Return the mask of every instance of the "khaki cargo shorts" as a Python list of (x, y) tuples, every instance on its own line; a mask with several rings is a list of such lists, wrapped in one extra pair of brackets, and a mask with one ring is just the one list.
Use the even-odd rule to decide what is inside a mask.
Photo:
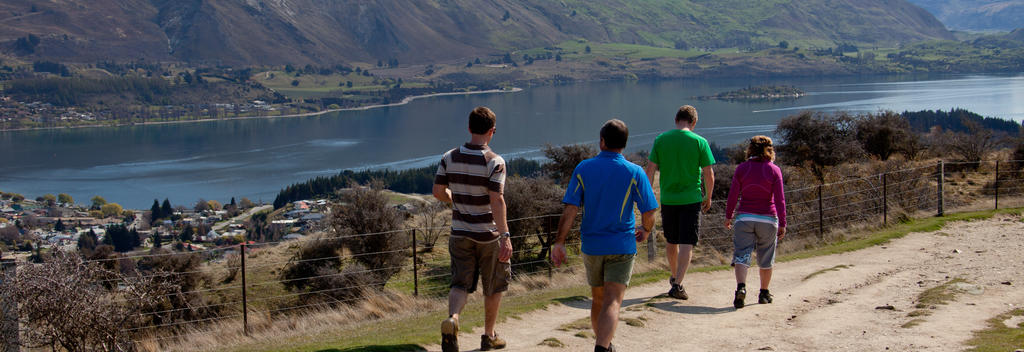
[(477, 242), (468, 238), (460, 237), (455, 237), (449, 239), (449, 248), (451, 259), (451, 267), (452, 275), (450, 287), (462, 289), (470, 293), (475, 292), (478, 279), (482, 282), (482, 293), (487, 296), (506, 291), (511, 279), (511, 267), (510, 262), (498, 262), (499, 247), (499, 240), (488, 242)]

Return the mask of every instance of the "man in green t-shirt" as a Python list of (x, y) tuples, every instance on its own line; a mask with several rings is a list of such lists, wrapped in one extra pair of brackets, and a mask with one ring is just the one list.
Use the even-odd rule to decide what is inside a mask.
[(672, 276), (670, 280), (671, 288), (669, 292), (670, 297), (684, 300), (689, 298), (681, 284), (691, 260), (693, 247), (697, 244), (701, 211), (707, 212), (712, 204), (710, 199), (714, 185), (714, 175), (711, 165), (715, 163), (708, 141), (693, 132), (697, 119), (697, 111), (693, 106), (687, 105), (680, 108), (675, 117), (676, 129), (664, 132), (655, 139), (646, 169), (647, 177), (653, 186), (656, 172), (661, 171), (660, 188), (660, 198), (663, 231), (667, 242), (666, 253)]

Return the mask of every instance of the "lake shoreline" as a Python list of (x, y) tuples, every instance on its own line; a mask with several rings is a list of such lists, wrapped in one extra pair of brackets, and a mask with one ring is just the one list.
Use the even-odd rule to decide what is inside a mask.
[(480, 91), (434, 93), (421, 95), (410, 96), (403, 98), (400, 102), (385, 104), (379, 104), (348, 108), (332, 109), (328, 109), (321, 111), (298, 114), (267, 116), (250, 116), (216, 119), (205, 119), (174, 121), (166, 121), (131, 123), (125, 123), (110, 125), (90, 125), (76, 126), (42, 127), (7, 129), (0, 130), (0, 133), (11, 132), (76, 129), (95, 128), (108, 128), (134, 126), (163, 125), (227, 121), (282, 118), (307, 117), (316, 116), (337, 112), (352, 111), (363, 111), (380, 108), (400, 106), (408, 104), (415, 100), (420, 99), (443, 96), (475, 95), (505, 93), (515, 93), (523, 91), (523, 88), (514, 87), (510, 89), (496, 89)]

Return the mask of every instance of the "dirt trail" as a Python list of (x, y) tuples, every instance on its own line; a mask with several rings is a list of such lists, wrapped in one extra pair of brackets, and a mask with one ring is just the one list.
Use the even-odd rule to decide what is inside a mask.
[[(757, 305), (757, 274), (751, 270), (746, 308), (737, 310), (732, 307), (732, 293), (735, 287), (732, 272), (695, 273), (687, 276), (684, 283), (691, 298), (684, 302), (662, 296), (668, 287), (667, 282), (629, 288), (621, 316), (644, 326), (631, 326), (621, 321), (614, 342), (618, 351), (821, 351), (960, 351), (974, 330), (983, 329), (987, 319), (1024, 304), (1024, 259), (1024, 220), (1019, 216), (998, 216), (990, 220), (952, 224), (937, 232), (912, 234), (884, 245), (853, 252), (777, 264), (771, 288), (776, 300), (770, 305)], [(594, 342), (588, 330), (558, 328), (589, 317), (589, 301), (552, 306), (508, 320), (498, 325), (498, 332), (508, 340), (510, 351), (591, 351)], [(956, 278), (965, 279), (953, 301), (927, 310), (931, 315), (911, 317), (920, 293)], [(480, 329), (460, 334), (463, 350), (478, 348)], [(540, 344), (548, 338), (558, 339), (565, 347), (552, 347)], [(922, 320), (912, 327), (902, 327), (914, 319)], [(427, 347), (431, 351), (440, 351), (437, 345)], [(826, 269), (835, 269), (807, 277)]]

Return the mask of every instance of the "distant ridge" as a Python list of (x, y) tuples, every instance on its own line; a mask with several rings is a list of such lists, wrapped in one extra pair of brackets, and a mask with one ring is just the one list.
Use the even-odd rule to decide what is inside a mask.
[[(396, 59), (403, 63), (425, 63), (484, 56), (528, 48), (548, 46), (573, 39), (682, 48), (742, 47), (754, 44), (773, 45), (782, 40), (811, 40), (827, 44), (843, 42), (883, 45), (953, 37), (934, 16), (904, 0), (795, 0), (789, 1), (733, 0), (700, 1), (692, 0), (436, 0), (356, 0), (334, 1), (302, 0), (67, 0), (59, 2), (40, 0), (6, 0), (0, 3), (0, 51), (23, 58), (87, 62), (102, 60), (157, 60), (250, 65), (255, 64), (369, 62)], [(20, 39), (31, 35), (39, 40), (34, 44)]]
[(932, 13), (948, 27), (953, 30), (988, 31), (1008, 31), (1024, 27), (1024, 0), (908, 0)]

